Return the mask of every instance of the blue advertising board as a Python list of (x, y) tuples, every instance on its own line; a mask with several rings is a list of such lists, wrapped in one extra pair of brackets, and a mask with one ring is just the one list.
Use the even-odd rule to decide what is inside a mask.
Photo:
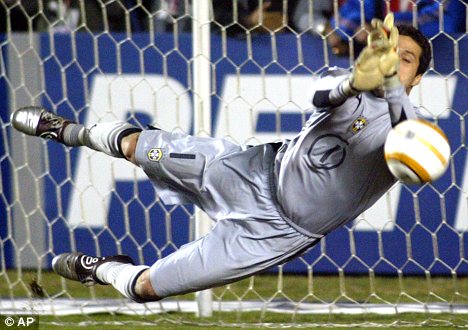
[[(449, 138), (454, 155), (452, 169), (431, 187), (399, 187), (393, 223), (373, 230), (371, 224), (363, 227), (351, 221), (348, 225), (329, 234), (323, 242), (303, 256), (316, 273), (335, 273), (341, 268), (347, 273), (368, 273), (371, 266), (376, 274), (422, 274), (427, 270), (434, 274), (468, 274), (467, 251), (467, 218), (460, 205), (463, 183), (466, 176), (466, 121), (460, 120), (465, 116), (468, 85), (467, 79), (461, 72), (468, 72), (468, 57), (459, 55), (459, 62), (454, 60), (454, 42), (442, 35), (434, 40), (434, 69), (425, 78), (444, 79), (447, 74), (454, 90), (441, 98), (448, 99), (447, 109), (439, 109), (438, 122)], [(141, 262), (149, 264), (170, 253), (190, 239), (194, 223), (192, 206), (172, 206), (163, 204), (149, 182), (138, 175), (120, 175), (118, 172), (131, 171), (117, 164), (111, 177), (114, 184), (94, 194), (106, 201), (104, 213), (96, 212), (91, 200), (87, 217), (93, 223), (92, 227), (71, 221), (74, 206), (80, 203), (87, 209), (86, 198), (78, 199), (88, 193), (86, 186), (83, 168), (93, 162), (92, 156), (84, 157), (85, 150), (79, 148), (69, 149), (57, 144), (48, 143), (48, 156), (50, 173), (45, 180), (45, 208), (51, 230), (46, 229), (53, 246), (49, 247), (57, 254), (75, 249), (90, 254), (108, 255), (123, 252), (131, 255)], [(92, 36), (88, 34), (58, 34), (53, 36), (42, 34), (40, 43), (45, 77), (45, 91), (42, 102), (45, 107), (56, 110), (59, 114), (84, 122), (109, 115), (109, 99), (115, 98), (106, 94), (112, 84), (136, 91), (139, 87), (134, 81), (146, 77), (150, 94), (155, 91), (151, 82), (154, 77), (163, 77), (165, 82), (157, 88), (168, 88), (178, 101), (189, 105), (179, 111), (183, 114), (183, 129), (190, 131), (192, 125), (191, 100), (191, 35), (179, 35), (175, 41), (173, 34), (160, 34), (152, 41), (147, 34), (136, 34), (131, 39), (119, 34)], [(240, 82), (255, 89), (259, 82), (271, 82), (274, 95), (288, 92), (279, 89), (285, 77), (295, 77), (301, 82), (330, 66), (350, 67), (349, 59), (336, 57), (331, 54), (325, 60), (323, 40), (309, 35), (297, 36), (286, 34), (276, 36), (275, 42), (267, 35), (255, 36), (251, 46), (244, 39), (228, 39), (224, 48), (218, 35), (211, 38), (214, 93), (212, 100), (212, 125), (214, 136), (223, 136), (224, 130), (219, 123), (224, 121), (222, 109), (236, 104), (226, 104), (229, 95), (236, 92), (232, 77), (241, 77)], [(278, 103), (270, 102), (258, 111), (253, 130), (257, 133), (269, 137), (278, 130)], [(165, 120), (163, 113), (160, 118), (153, 118), (136, 100), (122, 106), (120, 112), (125, 119), (143, 125)], [(304, 118), (304, 111), (289, 108), (280, 114), (280, 131), (290, 134), (300, 131)], [(306, 273), (303, 262), (296, 260), (287, 264), (283, 270), (296, 273)], [(292, 90), (305, 100), (306, 88), (300, 84)], [(463, 40), (457, 44), (459, 54), (467, 53), (468, 42)], [(246, 96), (247, 108), (255, 107)], [(119, 93), (119, 87), (109, 93)], [(245, 126), (241, 119), (236, 125)]]
[[(4, 141), (8, 140), (7, 132), (2, 129), (1, 131), (2, 135), (0, 146), (0, 177), (1, 183), (0, 187), (3, 198), (0, 198), (0, 238), (2, 239), (2, 243), (0, 246), (0, 252), (4, 257), (8, 265), (12, 259), (12, 249), (11, 242), (5, 239), (8, 235), (7, 209), (12, 199), (10, 179), (10, 164), (7, 158), (7, 145)], [(8, 100), (9, 102), (7, 84), (6, 79), (0, 79), (0, 126), (5, 128), (9, 121), (8, 114)], [(4, 59), (7, 58), (7, 48), (3, 46), (0, 50), (0, 57)], [(0, 44), (4, 43), (6, 38), (3, 34), (0, 34)], [(3, 70), (6, 68), (3, 65)]]

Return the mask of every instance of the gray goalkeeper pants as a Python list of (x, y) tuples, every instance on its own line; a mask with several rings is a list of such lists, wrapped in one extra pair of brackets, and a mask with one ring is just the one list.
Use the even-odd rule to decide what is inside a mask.
[(160, 198), (167, 204), (193, 203), (202, 209), (215, 221), (215, 225), (209, 233), (201, 238), (185, 245), (175, 252), (153, 264), (150, 269), (151, 283), (157, 295), (161, 298), (205, 289), (233, 282), (249, 276), (302, 254), (320, 240), (321, 236), (307, 233), (282, 217), (279, 208), (272, 195), (273, 187), (272, 168), (276, 152), (269, 144), (252, 147), (243, 147), (222, 139), (205, 138), (167, 132), (160, 130), (148, 130), (142, 132), (137, 143), (136, 158), (138, 163), (152, 181)]

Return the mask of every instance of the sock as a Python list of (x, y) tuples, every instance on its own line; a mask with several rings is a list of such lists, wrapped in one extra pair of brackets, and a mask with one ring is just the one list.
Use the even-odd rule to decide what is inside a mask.
[(146, 301), (140, 297), (137, 296), (134, 290), (137, 278), (144, 270), (149, 269), (149, 266), (141, 265), (137, 266), (130, 264), (125, 264), (117, 262), (106, 262), (96, 268), (95, 276), (104, 283), (110, 284), (126, 297), (141, 303)]
[(89, 129), (80, 124), (70, 123), (64, 128), (63, 135), (63, 140), (66, 145), (71, 146), (87, 146), (92, 149), (106, 153), (108, 155), (119, 158), (124, 158), (121, 148), (121, 142), (122, 138), (130, 134), (143, 131), (141, 129), (125, 122), (116, 121), (114, 122), (110, 122), (94, 124)]
[(82, 146), (84, 145), (83, 140), (86, 129), (83, 125), (74, 123), (69, 123), (68, 125), (64, 127), (62, 137), (64, 144), (68, 146)]

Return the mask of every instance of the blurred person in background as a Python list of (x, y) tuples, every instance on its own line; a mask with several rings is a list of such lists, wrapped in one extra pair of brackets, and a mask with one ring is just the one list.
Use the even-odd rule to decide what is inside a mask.
[(333, 13), (333, 1), (321, 1), (299, 0), (293, 9), (292, 19), (293, 29), (298, 33), (309, 32), (317, 34), (324, 34), (327, 24)]
[(383, 16), (385, 3), (381, 0), (345, 0), (340, 6), (338, 15), (338, 23), (333, 16), (329, 24), (326, 29), (326, 33), (329, 34), (327, 40), (332, 49), (332, 52), (337, 55), (348, 55), (350, 38), (356, 53), (356, 56), (362, 49), (364, 47), (367, 34), (361, 26), (361, 3), (364, 2), (364, 20), (366, 23), (366, 28), (374, 16), (375, 17), (381, 19)]
[(80, 23), (80, 13), (78, 1), (68, 0), (56, 1), (58, 0), (45, 0), (43, 3), (44, 9), (43, 18), (38, 25), (38, 30), (43, 31), (49, 30), (49, 28), (58, 33), (67, 33), (76, 30)]
[(74, 31), (82, 31), (99, 32), (103, 31), (122, 32), (146, 32), (149, 28), (149, 22), (152, 18), (151, 11), (154, 2), (160, 2), (151, 0), (85, 0), (41, 0), (37, 1), (25, 0), (5, 0), (0, 2), (0, 32), (9, 31), (27, 31), (31, 29), (38, 31), (51, 31), (59, 33), (66, 33)]
[[(102, 31), (107, 28), (110, 31), (120, 31), (125, 30), (125, 7), (116, 1), (110, 0), (90, 0), (81, 2), (78, 0), (41, 0), (37, 1), (25, 0), (5, 0), (0, 2), (0, 32), (4, 32), (10, 29), (13, 31), (28, 31), (32, 29), (38, 32), (51, 30), (60, 33), (65, 33), (82, 29), (87, 29), (94, 32)], [(102, 4), (106, 13), (107, 19), (104, 23)]]
[[(122, 32), (142, 32), (147, 30), (148, 23), (150, 15), (148, 14), (151, 0), (144, 0), (140, 1), (134, 0), (89, 0), (85, 1), (75, 0), (69, 0), (69, 11), (78, 10), (79, 22), (79, 27), (81, 31), (101, 32), (101, 31)], [(53, 0), (50, 2), (60, 2)]]
[[(466, 32), (465, 23), (466, 18), (467, 2), (466, 0), (445, 0), (441, 1), (429, 0), (422, 0), (417, 2), (417, 22), (418, 28), (425, 36), (429, 38), (434, 36), (440, 32), (439, 25), (439, 12), (441, 5), (443, 8), (443, 31), (450, 35), (454, 35)], [(412, 24), (414, 18), (410, 3), (406, 3), (406, 8), (402, 8), (403, 10), (395, 12), (395, 20), (400, 24)]]
[(245, 38), (247, 31), (253, 33), (286, 32), (286, 26), (291, 26), (289, 18), (292, 17), (292, 12), (297, 2), (296, 0), (285, 2), (281, 0), (257, 0), (253, 1), (243, 0), (212, 0), (214, 21), (211, 28), (214, 33), (222, 33), (225, 29), (227, 36)]
[[(386, 14), (387, 8), (387, 2), (383, 0), (346, 0), (341, 5), (339, 11), (338, 21), (332, 18), (326, 32), (331, 33), (327, 38), (333, 52), (337, 55), (348, 55), (350, 38), (351, 37), (355, 51), (354, 55), (357, 56), (365, 45), (370, 22), (373, 17), (381, 18)], [(408, 0), (392, 0), (389, 4), (390, 10), (394, 12), (396, 24), (407, 24), (412, 25), (415, 18), (413, 14), (413, 7), (416, 6), (416, 19), (417, 27), (426, 37), (430, 38), (439, 33), (439, 15), (440, 7), (442, 7), (443, 17), (443, 31), (448, 34), (453, 35), (465, 32), (466, 8), (466, 0), (444, 0), (440, 1), (432, 0), (421, 0), (414, 3)], [(364, 6), (364, 17), (365, 25), (361, 27), (361, 2)]]
[[(62, 1), (53, 0), (49, 0), (48, 9), (48, 17), (59, 17), (60, 11), (66, 13), (65, 17), (76, 17), (73, 21), (74, 24), (68, 24), (69, 29), (75, 29), (79, 26), (80, 29), (88, 30), (94, 32), (106, 31), (119, 32), (129, 32), (133, 33), (146, 32), (153, 28), (155, 32), (162, 32), (173, 31), (174, 24), (178, 24), (178, 32), (188, 32), (191, 26), (190, 15), (185, 12), (190, 9), (188, 0), (90, 0), (86, 1), (74, 0), (63, 1), (63, 5), (67, 7), (63, 9), (60, 5)], [(184, 17), (181, 19), (176, 19), (180, 16)]]
[(153, 28), (156, 33), (165, 32), (171, 32), (176, 30), (180, 33), (189, 32), (191, 31), (191, 10), (190, 1), (186, 0), (152, 0), (150, 6), (153, 19)]

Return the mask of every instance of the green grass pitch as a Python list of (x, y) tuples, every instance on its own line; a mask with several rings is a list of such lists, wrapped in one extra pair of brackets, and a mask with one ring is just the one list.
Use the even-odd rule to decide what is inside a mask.
[[(426, 303), (447, 302), (455, 304), (468, 304), (468, 277), (405, 277), (333, 276), (273, 275), (263, 274), (231, 285), (214, 289), (214, 301), (260, 300), (267, 301), (271, 299), (312, 302), (330, 302), (388, 303), (392, 304), (422, 302)], [(411, 324), (419, 323), (418, 328), (447, 329), (455, 326), (468, 327), (468, 314), (440, 314), (408, 313), (396, 315), (383, 315), (371, 314), (349, 315), (325, 314), (321, 315), (309, 314), (285, 314), (270, 312), (215, 312), (213, 317), (201, 319), (190, 313), (168, 313), (144, 316), (137, 316), (102, 314), (63, 316), (40, 316), (41, 329), (103, 329), (120, 329), (128, 327), (132, 329), (146, 329), (150, 327), (177, 329), (206, 328), (215, 329), (238, 328), (257, 328), (261, 323), (270, 327), (286, 326), (296, 328), (305, 325), (330, 328), (331, 326), (357, 329), (361, 328), (370, 329), (376, 324), (381, 328), (395, 327), (412, 328)], [(0, 294), (3, 299), (13, 299), (21, 297), (34, 297), (107, 298), (118, 298), (121, 296), (110, 286), (98, 286), (88, 289), (78, 283), (62, 279), (51, 272), (45, 272), (9, 270), (0, 274)], [(194, 300), (194, 294), (176, 297), (181, 300)]]

